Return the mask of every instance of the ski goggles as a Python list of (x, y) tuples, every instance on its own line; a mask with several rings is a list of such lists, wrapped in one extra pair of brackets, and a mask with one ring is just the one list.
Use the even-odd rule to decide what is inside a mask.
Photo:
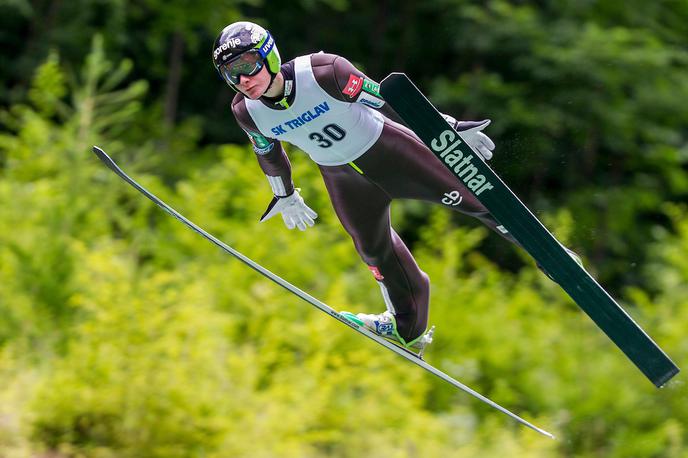
[(264, 67), (264, 58), (259, 51), (257, 50), (250, 50), (243, 53), (233, 60), (223, 65), (219, 68), (220, 73), (227, 82), (234, 85), (238, 85), (240, 81), (240, 76), (254, 76)]

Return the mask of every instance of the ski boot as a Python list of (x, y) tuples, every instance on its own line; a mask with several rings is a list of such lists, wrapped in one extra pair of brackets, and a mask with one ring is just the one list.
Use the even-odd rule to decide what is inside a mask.
[(375, 334), (415, 354), (421, 359), (427, 346), (432, 343), (435, 326), (428, 331), (422, 334), (418, 337), (408, 342), (399, 335), (395, 318), (393, 314), (388, 311), (378, 314), (354, 314), (350, 312), (343, 311), (339, 313), (348, 320), (371, 331)]

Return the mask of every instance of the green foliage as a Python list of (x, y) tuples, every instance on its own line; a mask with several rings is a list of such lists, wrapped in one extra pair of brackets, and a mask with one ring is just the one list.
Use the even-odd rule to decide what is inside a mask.
[[(428, 361), (557, 435), (559, 441), (547, 441), (357, 335), (230, 258), (118, 181), (88, 150), (99, 143), (149, 189), (222, 240), (337, 309), (374, 312), (384, 307), (378, 290), (333, 213), (317, 169), (297, 150), (289, 149), (295, 180), (320, 216), (316, 227), (304, 233), (284, 230), (280, 220), (257, 223), (271, 192), (247, 145), (213, 145), (207, 109), (213, 90), (206, 49), (217, 28), (241, 15), (237, 2), (151, 2), (54, 2), (44, 11), (26, 2), (4, 2), (0, 7), (36, 23), (34, 43), (50, 43), (51, 49), (24, 48), (15, 66), (1, 66), (0, 75), (11, 83), (0, 99), (17, 101), (0, 112), (0, 457), (361, 457), (514, 456), (683, 457), (688, 446), (686, 388), (681, 378), (657, 392), (556, 285), (547, 280), (521, 252), (443, 209), (396, 203), (394, 224), (409, 234), (419, 263), (432, 279), (431, 321), (438, 328)], [(472, 2), (445, 0), (402, 6), (398, 15), (340, 0), (298, 2), (260, 10), (258, 1), (241, 7), (273, 27), (285, 58), (301, 51), (303, 43), (342, 53), (386, 74), (395, 61), (424, 65), (417, 80), (433, 88), (433, 100), (458, 117), (491, 116), (491, 134), (500, 146), (494, 164), (562, 240), (583, 252), (594, 273), (616, 279), (614, 294), (682, 368), (688, 353), (688, 211), (683, 203), (688, 185), (685, 148), (686, 96), (685, 6), (676, 2), (617, 4), (613, 2)], [(167, 126), (159, 86), (168, 69), (170, 38), (177, 33), (185, 39), (184, 119)], [(383, 17), (373, 28), (337, 13), (357, 8), (361, 17)], [(12, 26), (3, 30), (3, 63), (13, 58)], [(493, 260), (520, 257), (526, 266), (520, 270), (500, 268)], [(222, 116), (214, 117), (224, 135), (232, 121), (221, 96)], [(428, 46), (419, 38), (432, 35), (441, 46)], [(291, 37), (283, 20), (299, 30)], [(343, 23), (350, 33), (336, 36)]]
[(56, 112), (64, 110), (62, 100), (66, 94), (67, 90), (64, 75), (59, 66), (59, 58), (56, 52), (54, 51), (49, 54), (47, 61), (37, 69), (32, 88), (28, 91), (28, 97), (34, 107), (38, 108), (40, 114), (48, 118), (55, 114)]

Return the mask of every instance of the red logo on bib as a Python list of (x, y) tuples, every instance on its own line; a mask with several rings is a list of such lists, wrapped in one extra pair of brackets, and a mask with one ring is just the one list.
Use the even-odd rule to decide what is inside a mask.
[(351, 73), (349, 80), (346, 86), (342, 92), (347, 95), (351, 98), (353, 98), (359, 93), (362, 88), (363, 78), (357, 76)]

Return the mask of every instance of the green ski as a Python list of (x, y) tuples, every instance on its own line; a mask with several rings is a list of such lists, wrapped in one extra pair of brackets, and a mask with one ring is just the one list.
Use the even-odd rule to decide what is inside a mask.
[(478, 154), (474, 152), (448, 124), (434, 106), (410, 80), (404, 73), (392, 73), (381, 82), (380, 92), (384, 99), (442, 162), (476, 197), (491, 213), (494, 217), (524, 248), (536, 261), (568, 294), (647, 377), (659, 388), (680, 371), (671, 360), (616, 302), (578, 263), (573, 260), (557, 240), (503, 182)]

